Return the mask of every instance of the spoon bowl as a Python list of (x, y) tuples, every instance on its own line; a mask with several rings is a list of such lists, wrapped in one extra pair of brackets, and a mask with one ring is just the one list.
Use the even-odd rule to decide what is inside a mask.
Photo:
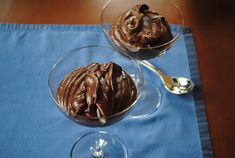
[(194, 83), (190, 79), (182, 77), (172, 77), (170, 83), (170, 85), (168, 82), (164, 82), (164, 85), (167, 90), (172, 93), (177, 94), (186, 94), (193, 90), (194, 86)]

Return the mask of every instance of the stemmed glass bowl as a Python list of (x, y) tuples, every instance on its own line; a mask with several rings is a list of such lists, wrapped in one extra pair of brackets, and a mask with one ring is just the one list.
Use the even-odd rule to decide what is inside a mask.
[[(123, 0), (109, 0), (104, 6), (100, 16), (101, 20), (101, 25), (105, 36), (112, 47), (120, 53), (128, 57), (130, 56), (136, 60), (139, 65), (141, 61), (150, 62), (148, 60), (159, 57), (165, 53), (169, 49), (170, 49), (176, 40), (180, 35), (182, 31), (183, 27), (184, 20), (183, 15), (180, 9), (176, 3), (172, 0), (131, 0), (127, 1)], [(110, 35), (110, 30), (111, 24), (115, 23), (123, 13), (139, 4), (144, 4), (148, 5), (150, 10), (155, 11), (161, 15), (163, 15), (166, 20), (170, 26), (172, 35), (172, 39), (158, 45), (151, 46), (145, 47), (141, 47), (140, 50), (131, 49), (122, 42), (115, 39)], [(145, 79), (144, 88), (142, 92), (141, 96), (137, 103), (137, 104), (130, 114), (131, 118), (140, 118), (148, 116), (154, 112), (159, 108), (161, 100), (161, 93), (157, 85), (152, 81)], [(174, 29), (175, 26), (178, 29)], [(147, 105), (146, 103), (152, 103)]]
[[(98, 158), (121, 157), (127, 157), (127, 150), (124, 144), (118, 137), (106, 132), (100, 130), (100, 127), (107, 126), (117, 122), (124, 118), (131, 110), (134, 106), (139, 97), (143, 87), (143, 76), (138, 64), (134, 60), (130, 60), (116, 52), (113, 48), (102, 46), (86, 46), (71, 51), (67, 53), (57, 61), (50, 71), (48, 82), (50, 95), (57, 106), (62, 113), (73, 121), (84, 126), (95, 127), (97, 128), (96, 132), (91, 132), (84, 135), (77, 139), (73, 145), (70, 154), (70, 158), (81, 158), (94, 157)], [(78, 68), (79, 68), (95, 62), (98, 63), (104, 63), (113, 62), (121, 66), (123, 70), (129, 74), (134, 82), (137, 89), (137, 98), (132, 104), (128, 106), (123, 110), (110, 116), (106, 116), (106, 123), (101, 123), (96, 116), (91, 118), (82, 116), (72, 117), (65, 109), (57, 100), (57, 90), (61, 81), (68, 74)]]

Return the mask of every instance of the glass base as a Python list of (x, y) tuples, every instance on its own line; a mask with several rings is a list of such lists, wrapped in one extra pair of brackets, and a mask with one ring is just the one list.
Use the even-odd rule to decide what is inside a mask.
[(145, 78), (144, 87), (142, 91), (141, 95), (135, 106), (128, 116), (130, 118), (141, 118), (146, 117), (158, 110), (159, 107), (161, 102), (161, 93), (157, 85), (152, 82), (153, 81), (147, 80)]
[[(99, 134), (99, 140), (100, 141), (96, 142), (97, 133), (95, 132), (91, 132), (79, 138), (74, 144), (71, 150), (70, 155), (71, 158), (111, 158), (115, 157), (120, 158), (127, 158), (127, 150), (123, 142), (117, 137), (109, 133), (102, 131), (100, 131)], [(97, 144), (99, 148), (97, 150)]]

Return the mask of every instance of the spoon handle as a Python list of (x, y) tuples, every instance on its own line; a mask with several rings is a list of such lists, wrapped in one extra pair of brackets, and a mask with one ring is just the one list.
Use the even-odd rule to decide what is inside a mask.
[(166, 75), (162, 72), (156, 67), (152, 64), (149, 62), (145, 60), (141, 60), (140, 62), (141, 64), (154, 72), (159, 75), (162, 80), (167, 77), (166, 76)]

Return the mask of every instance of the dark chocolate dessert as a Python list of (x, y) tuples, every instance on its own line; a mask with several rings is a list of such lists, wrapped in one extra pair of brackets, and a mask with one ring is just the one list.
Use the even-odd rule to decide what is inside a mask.
[(67, 114), (76, 119), (80, 119), (84, 122), (79, 123), (87, 124), (93, 126), (105, 124), (107, 123), (109, 116), (116, 114), (124, 110), (130, 106), (136, 100), (137, 96), (137, 90), (134, 82), (130, 76), (118, 65), (112, 62), (103, 64), (93, 63), (84, 67), (79, 68), (68, 74), (60, 83), (57, 93), (57, 100), (60, 105), (62, 105)]
[[(165, 17), (152, 10), (149, 10), (149, 7), (145, 4), (137, 5), (120, 15), (115, 22), (111, 25), (109, 33), (113, 40), (114, 44), (120, 47), (123, 47), (130, 52), (135, 53), (139, 59), (146, 59), (154, 57), (158, 55), (157, 53), (153, 55), (149, 54), (150, 55), (142, 54), (145, 52), (139, 52), (144, 49), (148, 48), (152, 49), (153, 47), (162, 45), (172, 40), (173, 38), (168, 22), (165, 19)], [(162, 50), (166, 47), (157, 47), (157, 52)], [(128, 54), (131, 55), (133, 58), (133, 54)]]

